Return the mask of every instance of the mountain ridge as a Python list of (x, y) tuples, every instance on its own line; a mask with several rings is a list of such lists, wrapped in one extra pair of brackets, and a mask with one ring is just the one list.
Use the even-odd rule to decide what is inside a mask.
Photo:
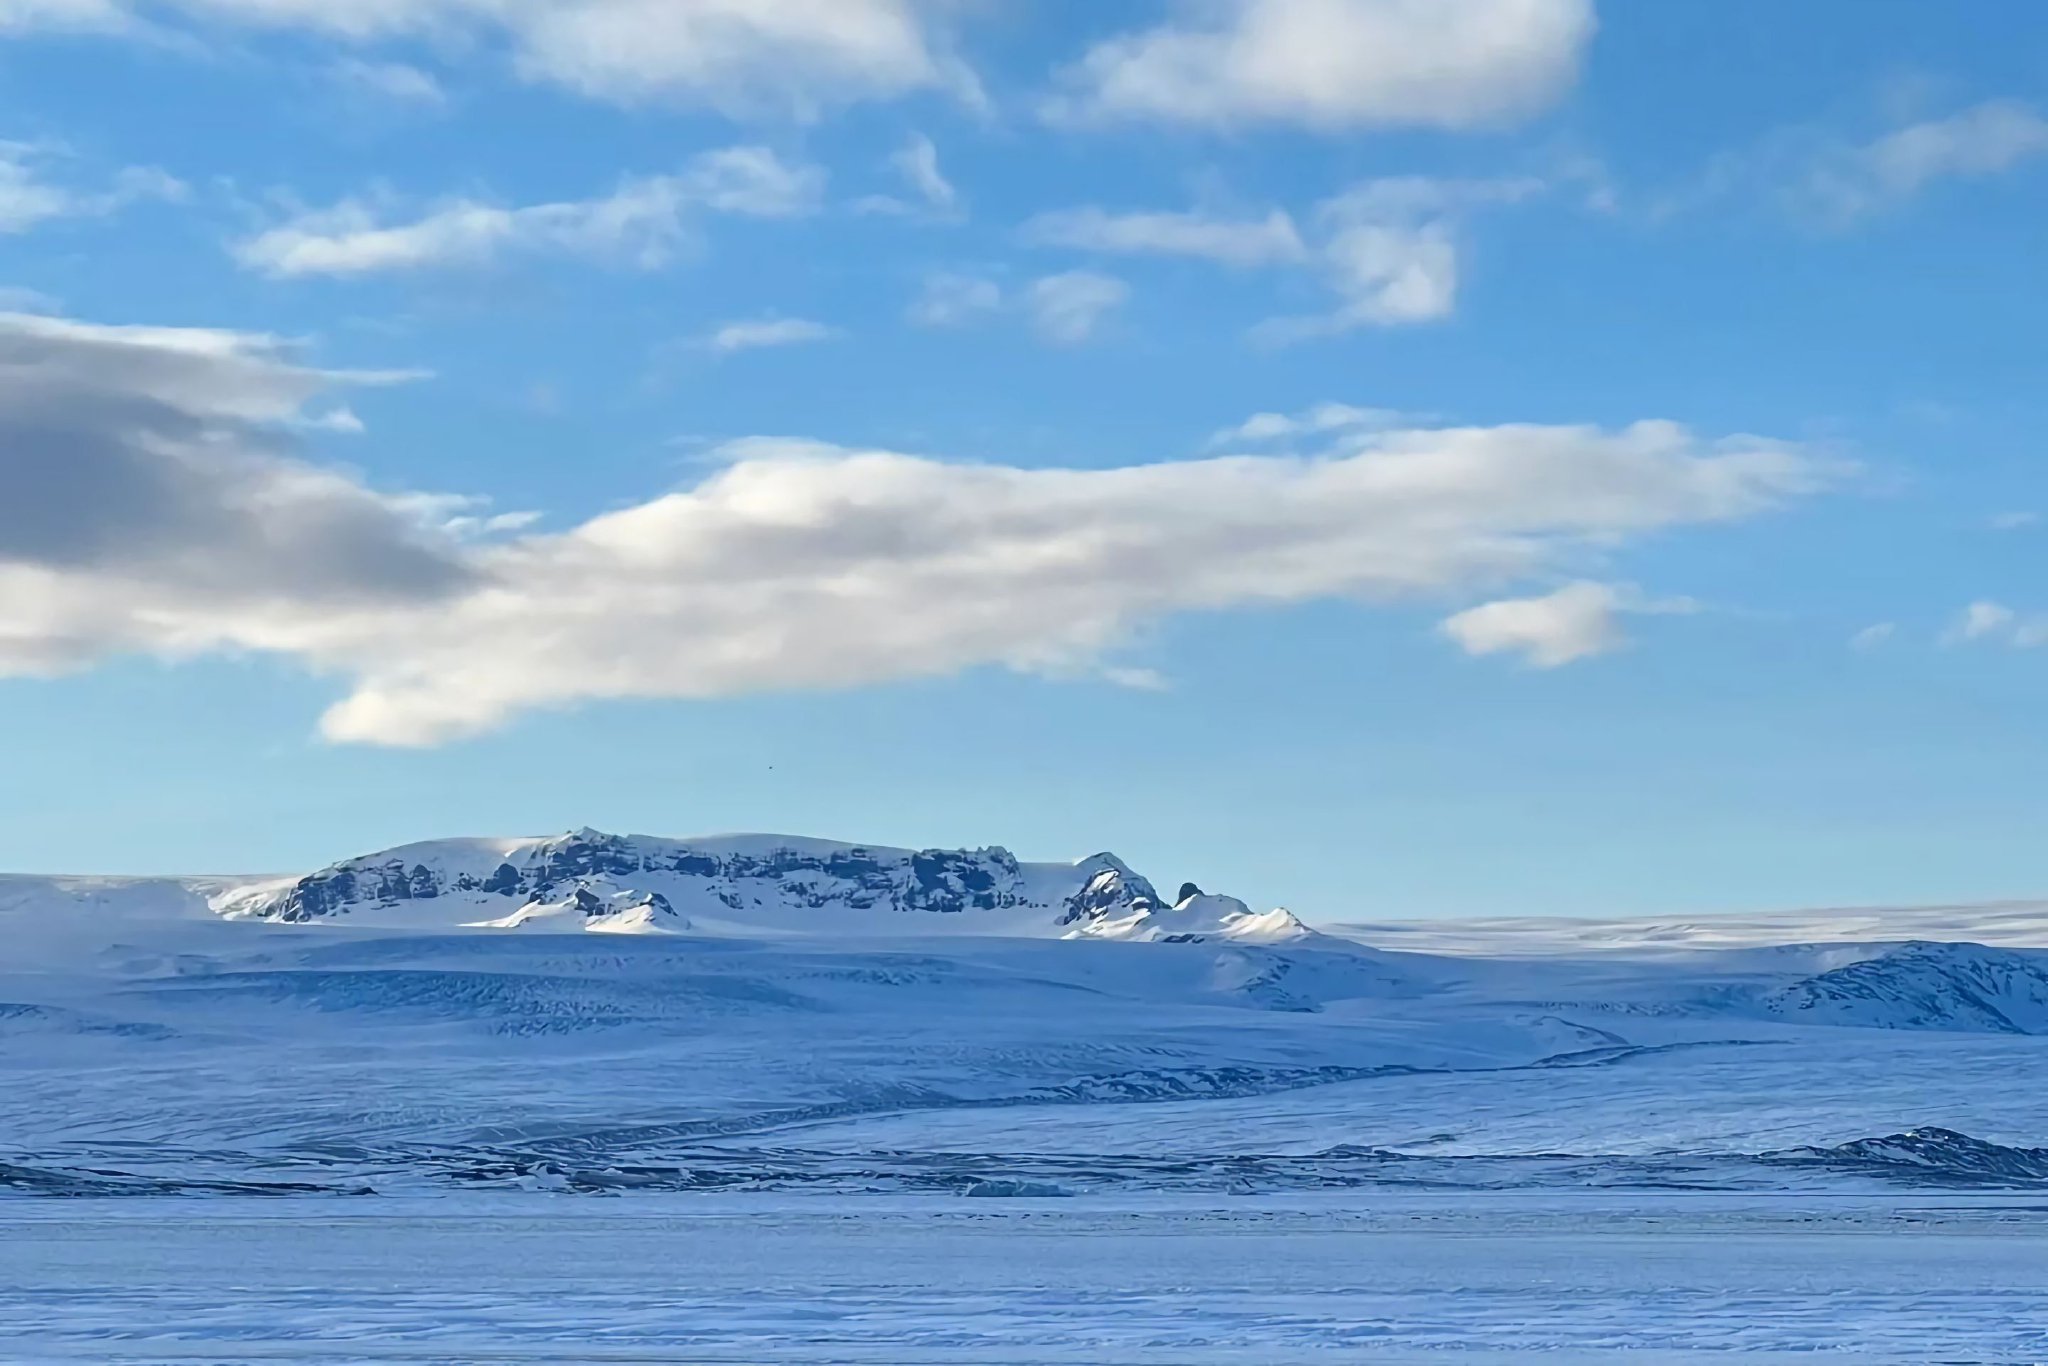
[(1240, 900), (1194, 893), (1169, 904), (1149, 881), (1112, 853), (1102, 852), (1068, 863), (1021, 861), (1005, 847), (914, 849), (795, 836), (749, 833), (680, 838), (613, 834), (586, 827), (552, 836), (464, 837), (414, 842), (337, 861), (309, 873), (269, 877), (125, 879), (89, 877), (0, 878), (0, 909), (50, 898), (101, 906), (286, 924), (349, 923), (389, 928), (564, 929), (619, 933), (757, 934), (959, 932), (1036, 937), (1289, 941), (1313, 934), (1284, 909), (1255, 914)]

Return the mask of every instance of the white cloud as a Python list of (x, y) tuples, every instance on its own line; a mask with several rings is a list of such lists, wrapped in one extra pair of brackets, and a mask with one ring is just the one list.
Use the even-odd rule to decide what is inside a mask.
[(1034, 280), (1027, 295), (1034, 325), (1043, 338), (1060, 345), (1076, 345), (1092, 339), (1106, 321), (1130, 299), (1129, 285), (1115, 277), (1088, 271), (1072, 271)]
[(299, 367), (270, 337), (192, 329), (93, 326), (44, 316), (0, 315), (0, 482), (9, 493), (0, 503), (0, 674), (56, 672), (125, 649), (172, 655), (252, 644), (266, 621), (285, 629), (323, 616), (440, 599), (470, 584), (472, 570), (405, 502), (377, 494), (347, 475), (279, 454), (291, 428), (306, 421), (307, 404), (334, 389), (400, 381), (402, 374), (332, 374)]
[(1992, 601), (1979, 601), (1970, 604), (1960, 613), (1942, 639), (1949, 644), (1980, 643), (2002, 644), (2018, 648), (2035, 648), (2048, 644), (2048, 615), (2023, 615), (2008, 606)]
[(273, 277), (352, 276), (437, 268), (486, 266), (512, 253), (570, 255), (652, 270), (666, 263), (687, 239), (689, 211), (696, 209), (755, 216), (788, 216), (814, 208), (822, 188), (822, 173), (811, 167), (789, 167), (763, 148), (741, 147), (703, 154), (679, 175), (632, 177), (606, 198), (510, 208), (464, 199), (448, 201), (410, 221), (392, 223), (387, 207), (355, 199), (299, 215), (236, 243), (233, 254), (242, 266)]
[(995, 279), (968, 273), (940, 271), (927, 275), (905, 315), (916, 326), (939, 329), (959, 328), (1002, 316), (1025, 317), (1043, 340), (1056, 345), (1076, 345), (1089, 341), (1130, 296), (1129, 285), (1116, 277), (1089, 271), (1066, 272), (1036, 279), (1009, 297)]
[(1897, 635), (1897, 624), (1892, 622), (1882, 622), (1870, 625), (1856, 632), (1850, 639), (1850, 647), (1859, 651), (1868, 651), (1877, 649), (1890, 642)]
[(956, 205), (958, 197), (956, 189), (945, 177), (940, 168), (936, 146), (929, 137), (914, 133), (906, 143), (891, 159), (891, 165), (927, 206), (935, 210), (950, 210)]
[(1613, 585), (1580, 580), (1539, 597), (1499, 600), (1463, 611), (1445, 620), (1439, 629), (1471, 655), (1520, 654), (1533, 667), (1548, 669), (1619, 648), (1626, 641), (1618, 616), (1627, 607), (1628, 595)]
[[(1652, 202), (1652, 215), (1663, 217), (1732, 199), (1765, 202), (1812, 226), (1841, 230), (1903, 205), (1947, 180), (1984, 180), (2017, 171), (2031, 161), (2048, 156), (2048, 121), (2033, 106), (2017, 100), (1991, 100), (1945, 116), (1899, 125), (1874, 137), (1856, 139), (1836, 128), (1808, 125), (1780, 128), (1750, 147), (1720, 153), (1688, 182)], [(1922, 415), (1939, 420), (1946, 416), (1940, 406), (1921, 403)]]
[(959, 221), (961, 208), (959, 192), (941, 171), (936, 145), (922, 133), (913, 133), (886, 161), (887, 168), (910, 190), (910, 199), (888, 194), (872, 194), (856, 200), (852, 206), (857, 213), (914, 216), (945, 222)]
[(821, 342), (840, 336), (837, 329), (817, 321), (797, 318), (769, 318), (729, 322), (712, 332), (705, 342), (712, 350), (727, 354), (746, 350)]
[(1953, 641), (1966, 641), (1982, 639), (2007, 632), (2016, 620), (2016, 614), (2009, 608), (1993, 602), (1981, 601), (1970, 604), (1960, 615), (1949, 633)]
[(188, 188), (174, 177), (156, 167), (127, 167), (115, 173), (103, 187), (83, 189), (57, 182), (50, 174), (64, 158), (60, 149), (18, 142), (0, 142), (0, 234), (21, 234), (52, 220), (106, 217), (141, 201), (180, 201), (188, 195)]
[(1905, 126), (1862, 145), (1835, 147), (1824, 152), (1808, 176), (1803, 192), (1825, 213), (1844, 220), (1860, 217), (1908, 200), (1940, 180), (1990, 177), (2006, 172), (2028, 160), (2048, 155), (2048, 123), (2031, 107), (2015, 100), (1985, 102), (1950, 116)]
[(1699, 611), (1699, 604), (1688, 598), (1650, 598), (1633, 586), (1579, 580), (1540, 596), (1492, 601), (1456, 614), (1442, 622), (1438, 629), (1471, 655), (1518, 654), (1532, 667), (1549, 669), (1621, 648), (1628, 642), (1620, 620), (1623, 615), (1682, 615)]
[(1252, 331), (1258, 341), (1285, 343), (1372, 326), (1412, 325), (1442, 319), (1455, 311), (1460, 275), (1460, 236), (1464, 219), (1481, 208), (1525, 202), (1557, 187), (1535, 175), (1476, 179), (1392, 177), (1364, 181), (1316, 206), (1305, 234), (1285, 211), (1274, 210), (1261, 217), (1222, 217), (1200, 212), (1114, 212), (1092, 205), (1046, 213), (1027, 221), (1020, 233), (1033, 244), (1104, 253), (1169, 255), (1199, 258), (1238, 268), (1265, 266), (1312, 271), (1338, 299), (1335, 309), (1317, 315), (1270, 319)]
[(1987, 521), (1992, 530), (2007, 531), (2026, 530), (2040, 525), (2042, 517), (2037, 511), (2013, 511), (1994, 515)]
[(1222, 128), (1259, 124), (1290, 124), (1328, 132), (1388, 126), (1463, 128), (1508, 122), (1547, 108), (1572, 86), (1595, 25), (1592, 0), (1183, 0), (1181, 17), (1163, 26), (1110, 38), (1062, 74), (1062, 91), (1047, 108), (1060, 121), (1150, 120)]
[(1204, 259), (1232, 266), (1292, 265), (1305, 261), (1309, 254), (1290, 216), (1276, 209), (1262, 218), (1223, 218), (1196, 212), (1141, 212), (1115, 213), (1093, 206), (1041, 214), (1025, 224), (1021, 232), (1027, 243), (1105, 253), (1178, 255)]
[(334, 740), (426, 745), (496, 727), (525, 712), (605, 698), (706, 698), (768, 690), (847, 687), (994, 665), (1057, 675), (1105, 669), (1144, 679), (1143, 664), (1116, 655), (1171, 614), (1341, 598), (1366, 602), (1486, 591), (1602, 557), (1653, 531), (1748, 517), (1822, 488), (1840, 471), (1800, 446), (1749, 437), (1707, 443), (1671, 423), (1345, 431), (1318, 456), (1241, 456), (1100, 468), (1020, 468), (761, 437), (727, 444), (703, 481), (550, 534), (515, 525), (477, 526), (476, 499), (381, 495), (351, 476), (280, 453), (290, 427), (337, 387), (390, 377), (329, 375), (294, 364), (268, 338), (181, 329), (105, 329), (45, 318), (0, 318), (0, 464), (11, 495), (0, 503), (0, 673), (51, 673), (123, 653), (271, 652), (343, 681), (347, 695), (322, 721)]
[(0, 0), (0, 32), (54, 29), (146, 36), (172, 29), (194, 37), (222, 27), (305, 34), (369, 50), (425, 42), (444, 52), (492, 54), (508, 48), (514, 68), (524, 77), (609, 102), (693, 105), (737, 115), (773, 113), (808, 119), (840, 104), (939, 88), (974, 102), (980, 98), (973, 76), (945, 47), (942, 22), (948, 0)]
[(908, 319), (920, 326), (934, 328), (957, 328), (1000, 311), (1004, 302), (1002, 288), (996, 281), (980, 276), (942, 271), (927, 275), (908, 311)]
[(347, 93), (389, 103), (427, 108), (437, 108), (448, 103), (447, 93), (435, 76), (420, 67), (397, 61), (372, 61), (346, 56), (330, 66), (331, 78)]
[(1333, 312), (1317, 316), (1275, 319), (1261, 325), (1256, 335), (1275, 343), (1344, 332), (1361, 327), (1427, 323), (1450, 316), (1455, 310), (1460, 279), (1459, 230), (1463, 215), (1483, 206), (1514, 203), (1545, 193), (1546, 183), (1530, 176), (1469, 180), (1397, 177), (1366, 181), (1319, 206), (1316, 219), (1321, 241), (1316, 261), (1327, 284), (1341, 302)]
[(1392, 428), (1409, 419), (1398, 411), (1326, 402), (1294, 415), (1271, 412), (1258, 413), (1240, 423), (1216, 432), (1208, 442), (1212, 448), (1236, 444), (1269, 443), (1307, 435), (1319, 435), (1352, 429), (1377, 429)]
[(798, 217), (818, 211), (824, 192), (826, 173), (816, 165), (786, 163), (769, 148), (758, 146), (735, 146), (699, 154), (676, 181), (682, 197), (720, 213), (767, 218)]

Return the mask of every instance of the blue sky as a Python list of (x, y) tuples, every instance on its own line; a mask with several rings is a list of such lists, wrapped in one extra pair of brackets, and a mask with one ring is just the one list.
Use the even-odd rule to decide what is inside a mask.
[(295, 869), (415, 837), (594, 826), (677, 834), (756, 828), (917, 845), (998, 843), (1047, 859), (1112, 848), (1146, 870), (1322, 917), (1658, 911), (2037, 896), (2048, 752), (2041, 308), (2048, 295), (2048, 10), (1853, 0), (1787, 6), (1551, 0), (1136, 0), (1092, 6), (993, 0), (0, 0), (0, 468), (15, 491), (0, 527), (0, 868), (113, 872)]

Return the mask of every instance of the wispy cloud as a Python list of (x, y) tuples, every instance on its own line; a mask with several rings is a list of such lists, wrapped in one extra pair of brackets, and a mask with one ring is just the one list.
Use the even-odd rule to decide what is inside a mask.
[(54, 220), (107, 217), (140, 202), (181, 202), (189, 196), (189, 188), (180, 180), (157, 167), (133, 166), (118, 170), (98, 185), (78, 185), (62, 174), (72, 159), (62, 148), (33, 143), (0, 142), (0, 234), (22, 234)]
[(870, 195), (855, 202), (856, 212), (923, 216), (945, 220), (956, 220), (960, 215), (961, 201), (957, 189), (941, 171), (937, 147), (930, 138), (920, 133), (914, 133), (888, 159), (887, 166), (904, 184), (910, 193), (908, 199), (894, 195)]
[(1959, 613), (1943, 637), (1944, 643), (1952, 645), (1974, 643), (2000, 644), (2018, 648), (2035, 648), (2048, 644), (2048, 615), (2024, 614), (1996, 601), (1981, 600), (1970, 604)]
[(1621, 620), (1624, 614), (1684, 614), (1698, 609), (1689, 599), (1648, 599), (1632, 586), (1578, 580), (1541, 596), (1492, 601), (1451, 616), (1439, 625), (1442, 633), (1471, 655), (1514, 654), (1537, 669), (1550, 669), (1622, 648), (1627, 639)]
[(1095, 206), (1044, 213), (1026, 222), (1020, 233), (1027, 244), (1113, 254), (1154, 254), (1192, 257), (1238, 267), (1301, 264), (1310, 255), (1289, 215), (1276, 209), (1262, 217), (1233, 218), (1199, 212), (1114, 212)]
[(351, 199), (326, 209), (307, 211), (234, 244), (235, 259), (246, 268), (274, 277), (345, 276), (490, 265), (514, 253), (575, 256), (652, 270), (668, 262), (687, 239), (689, 213), (702, 211), (762, 217), (786, 217), (814, 211), (822, 194), (823, 173), (812, 166), (789, 166), (764, 148), (739, 147), (703, 154), (679, 174), (630, 178), (607, 197), (509, 208), (465, 198), (445, 201), (421, 215), (400, 221), (392, 203)]
[(1040, 278), (1032, 283), (1027, 296), (1035, 327), (1043, 338), (1060, 345), (1077, 345), (1092, 339), (1112, 316), (1127, 303), (1131, 292), (1127, 284), (1116, 277), (1090, 271), (1074, 271)]
[[(1838, 232), (1901, 208), (1946, 182), (1987, 180), (2021, 171), (2028, 163), (2048, 156), (2048, 122), (2032, 104), (2001, 99), (1983, 102), (1946, 115), (1901, 123), (1879, 133), (1855, 136), (1835, 127), (1805, 125), (1780, 128), (1750, 147), (1723, 151), (1687, 182), (1647, 200), (1651, 217), (1662, 218), (1730, 203), (1761, 204), (1812, 227)], [(1922, 405), (1921, 416), (1939, 416), (1941, 410)]]
[(159, 41), (167, 36), (203, 48), (233, 25), (260, 32), (284, 32), (365, 51), (427, 38), (448, 54), (495, 62), (508, 51), (517, 76), (611, 103), (704, 107), (739, 116), (774, 115), (807, 120), (852, 101), (894, 98), (926, 90), (949, 91), (972, 105), (983, 98), (973, 73), (948, 49), (936, 7), (919, 0), (552, 0), (541, 3), (510, 3), (505, 0), (8, 0), (0, 5), (0, 31), (64, 30)]
[(1465, 220), (1481, 209), (1526, 201), (1551, 192), (1559, 181), (1530, 175), (1467, 179), (1400, 177), (1365, 180), (1315, 206), (1304, 231), (1286, 211), (1230, 216), (1198, 211), (1114, 211), (1094, 205), (1043, 213), (1024, 224), (1020, 235), (1029, 244), (1102, 254), (1175, 256), (1201, 259), (1235, 269), (1276, 268), (1313, 274), (1337, 300), (1327, 312), (1267, 320), (1252, 331), (1255, 341), (1283, 344), (1370, 327), (1413, 325), (1440, 320), (1455, 311), (1460, 280), (1461, 237)]
[(1415, 420), (1414, 416), (1388, 409), (1368, 408), (1326, 401), (1298, 414), (1263, 412), (1213, 434), (1209, 442), (1211, 448), (1240, 444), (1262, 444), (1350, 430), (1389, 429)]
[(1841, 221), (1853, 221), (1910, 200), (1942, 180), (1989, 178), (2012, 170), (2027, 161), (2048, 155), (2048, 124), (2033, 107), (2018, 101), (2002, 100), (1980, 104), (1947, 117), (1910, 124), (1863, 143), (1825, 148), (1798, 188), (1822, 213)]
[(421, 67), (398, 61), (373, 61), (350, 56), (337, 59), (329, 68), (331, 79), (347, 94), (377, 101), (420, 108), (438, 108), (448, 103), (448, 95), (438, 78)]
[(748, 350), (815, 343), (833, 339), (841, 335), (838, 329), (817, 321), (798, 318), (766, 318), (729, 322), (715, 329), (706, 339), (705, 344), (713, 351), (726, 354)]
[(908, 319), (919, 326), (931, 328), (956, 328), (1001, 311), (1004, 305), (1004, 290), (997, 281), (986, 276), (952, 271), (936, 271), (926, 276), (907, 311)]

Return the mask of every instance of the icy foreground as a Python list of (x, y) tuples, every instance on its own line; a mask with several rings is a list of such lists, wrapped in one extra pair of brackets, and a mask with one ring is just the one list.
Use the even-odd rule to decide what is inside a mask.
[[(1282, 1352), (1521, 1345), (1503, 1325), (1544, 1323), (1552, 1345), (1968, 1354), (1971, 1323), (2043, 1321), (2018, 1287), (2043, 1266), (2010, 1260), (2047, 1180), (2048, 947), (2006, 907), (2001, 946), (1947, 941), (1931, 914), (1803, 920), (1783, 943), (1752, 920), (1703, 948), (1711, 928), (1534, 924), (1323, 930), (1187, 885), (1171, 897), (1112, 855), (1033, 865), (1001, 851), (910, 851), (763, 836), (674, 841), (579, 832), (544, 840), (441, 840), (283, 878), (0, 880), (0, 1196), (17, 1270), (0, 1278), (1, 1358), (28, 1361), (26, 1333), (56, 1352), (141, 1322), (225, 1361), (225, 1342), (362, 1337), (434, 1345), (487, 1320), (501, 1335), (464, 1360), (579, 1359), (549, 1344), (593, 1340), (698, 1360), (1147, 1360), (1292, 1360)], [(970, 1237), (957, 1256), (996, 1268), (978, 1300), (918, 1261), (832, 1300), (795, 1270), (751, 1289), (741, 1272), (756, 1231), (784, 1229), (770, 1264), (835, 1273), (846, 1220), (866, 1238), (941, 1248), (964, 1228), (1059, 1229), (1089, 1246), (1019, 1262)], [(1381, 1265), (1485, 1278), (1471, 1248), (1517, 1222), (1592, 1259), (1584, 1297), (1515, 1298), (1515, 1266), (1496, 1265), (1498, 1299), (1473, 1302), (1378, 1275), (1373, 1294), (1333, 1281), (1366, 1221), (1427, 1198), (1417, 1225), (1373, 1225)], [(103, 1259), (170, 1248), (182, 1229), (220, 1219), (218, 1246), (268, 1245), (262, 1265), (300, 1271), (199, 1282)], [(1772, 1272), (1795, 1207), (1838, 1235), (1826, 1304)], [(400, 1247), (470, 1237), (482, 1225), (511, 1253), (498, 1279), (448, 1281), (461, 1258), (415, 1263)], [(674, 1268), (686, 1245), (731, 1273), (656, 1294), (632, 1268)], [(1277, 1248), (1294, 1237), (1329, 1240), (1320, 1282)], [(817, 1355), (748, 1353), (746, 1333), (787, 1346), (810, 1324)], [(2007, 1258), (2008, 1280), (1939, 1279), (1974, 1258)], [(1742, 1219), (1742, 1237), (1683, 1241), (1698, 1219)], [(1654, 1249), (1634, 1245), (1642, 1210), (1667, 1208)], [(368, 1306), (350, 1297), (365, 1283), (410, 1288)], [(1093, 1257), (1122, 1275), (1075, 1279)]]
[(2012, 1198), (1800, 1197), (1382, 1192), (1375, 1196), (969, 1202), (884, 1196), (486, 1201), (475, 1198), (334, 1202), (28, 1202), (0, 1244), (0, 1360), (78, 1363), (476, 1363), (908, 1366), (1303, 1366), (1307, 1363), (1582, 1362), (1616, 1356), (1637, 1366), (1716, 1362), (2029, 1362), (2042, 1360), (2048, 1311), (2048, 1242), (2037, 1235), (2046, 1206)]

